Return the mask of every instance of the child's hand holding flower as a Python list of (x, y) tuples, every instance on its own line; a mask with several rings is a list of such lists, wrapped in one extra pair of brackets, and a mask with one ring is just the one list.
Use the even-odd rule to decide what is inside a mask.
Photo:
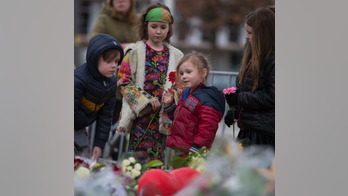
[(238, 93), (236, 93), (236, 88), (234, 87), (230, 87), (232, 88), (227, 88), (223, 90), (224, 95), (225, 93), (225, 98), (228, 104), (232, 109), (227, 112), (227, 114), (224, 119), (225, 120), (225, 124), (229, 127), (233, 124), (235, 119), (234, 110), (234, 106), (237, 105), (238, 105)]
[(171, 89), (165, 90), (165, 94), (162, 98), (162, 102), (166, 105), (164, 106), (168, 106), (172, 104), (174, 99), (174, 93), (173, 89), (169, 88)]
[(232, 88), (227, 88), (223, 90), (223, 92), (225, 95), (226, 100), (228, 104), (229, 105), (231, 106), (238, 105), (238, 94), (240, 93), (236, 93), (236, 88), (234, 87), (230, 87)]

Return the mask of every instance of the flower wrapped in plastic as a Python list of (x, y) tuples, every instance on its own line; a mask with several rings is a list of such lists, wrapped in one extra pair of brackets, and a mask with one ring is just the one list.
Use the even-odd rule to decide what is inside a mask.
[(90, 196), (94, 195), (107, 196), (127, 196), (128, 194), (123, 185), (125, 180), (125, 176), (122, 176), (122, 172), (117, 166), (110, 163), (100, 164), (94, 160), (83, 157), (75, 157), (74, 164), (74, 196)]
[(254, 196), (269, 196), (274, 195), (274, 152), (271, 148), (259, 146), (250, 146), (244, 149), (232, 139), (224, 138), (214, 144), (206, 159), (204, 164), (205, 170), (204, 174), (197, 179), (184, 189), (174, 195), (179, 196), (188, 196), (223, 195)]

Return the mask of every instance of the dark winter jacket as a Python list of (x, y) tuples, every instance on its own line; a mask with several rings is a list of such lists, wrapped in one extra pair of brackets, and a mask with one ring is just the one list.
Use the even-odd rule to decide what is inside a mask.
[(97, 119), (97, 124), (94, 145), (99, 147), (104, 148), (105, 144), (108, 139), (111, 126), (113, 111), (116, 99), (116, 77), (107, 78), (100, 74), (98, 70), (98, 61), (102, 52), (108, 49), (115, 48), (121, 51), (121, 57), (119, 64), (121, 63), (124, 55), (123, 50), (120, 44), (116, 39), (109, 35), (101, 34), (94, 37), (90, 42), (88, 46), (86, 58), (86, 63), (74, 70), (74, 129), (81, 129), (90, 125)]
[(237, 93), (239, 93), (238, 100), (238, 106), (236, 107), (235, 118), (238, 119), (238, 124), (239, 128), (245, 131), (253, 131), (262, 133), (273, 136), (275, 135), (275, 56), (271, 55), (265, 62), (261, 64), (260, 68), (260, 72), (258, 84), (256, 91), (252, 92), (254, 79), (252, 79), (251, 72), (251, 68), (252, 64), (248, 66), (248, 70), (244, 73), (248, 76), (243, 79), (242, 85), (238, 84), (239, 75), (236, 80)]
[(199, 148), (204, 146), (210, 149), (215, 137), (218, 128), (218, 124), (221, 120), (225, 109), (225, 101), (223, 93), (214, 86), (208, 87), (201, 83), (200, 85), (196, 87), (193, 91), (189, 93), (182, 104), (183, 95), (190, 91), (187, 89), (182, 93), (177, 106), (173, 105), (174, 107), (167, 113), (169, 118), (172, 119), (171, 132), (166, 141), (166, 147), (177, 148), (181, 151), (187, 154), (190, 152), (197, 152)]

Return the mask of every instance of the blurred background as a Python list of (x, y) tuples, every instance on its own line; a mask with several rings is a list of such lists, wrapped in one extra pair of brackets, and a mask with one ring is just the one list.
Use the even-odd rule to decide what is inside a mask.
[[(217, 71), (238, 72), (244, 46), (246, 40), (245, 38), (244, 19), (246, 14), (260, 7), (264, 7), (275, 4), (275, 0), (136, 0), (136, 10), (139, 15), (151, 3), (159, 2), (164, 4), (169, 7), (175, 20), (174, 33), (171, 39), (173, 45), (182, 51), (184, 54), (195, 50), (207, 55), (210, 61), (213, 71)], [(74, 65), (78, 67), (85, 63), (85, 56), (90, 34), (102, 8), (102, 2), (105, 0), (74, 0)]]

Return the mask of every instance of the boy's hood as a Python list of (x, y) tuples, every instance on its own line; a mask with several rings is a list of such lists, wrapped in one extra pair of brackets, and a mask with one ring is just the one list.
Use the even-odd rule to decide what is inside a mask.
[(95, 78), (99, 80), (104, 80), (105, 78), (99, 73), (98, 68), (98, 64), (99, 58), (102, 52), (108, 49), (114, 48), (120, 51), (121, 55), (120, 62), (119, 60), (119, 65), (120, 65), (123, 59), (124, 55), (123, 49), (120, 43), (113, 37), (109, 35), (105, 34), (101, 34), (97, 35), (91, 39), (88, 45), (86, 56), (86, 63), (89, 70), (94, 77)]

